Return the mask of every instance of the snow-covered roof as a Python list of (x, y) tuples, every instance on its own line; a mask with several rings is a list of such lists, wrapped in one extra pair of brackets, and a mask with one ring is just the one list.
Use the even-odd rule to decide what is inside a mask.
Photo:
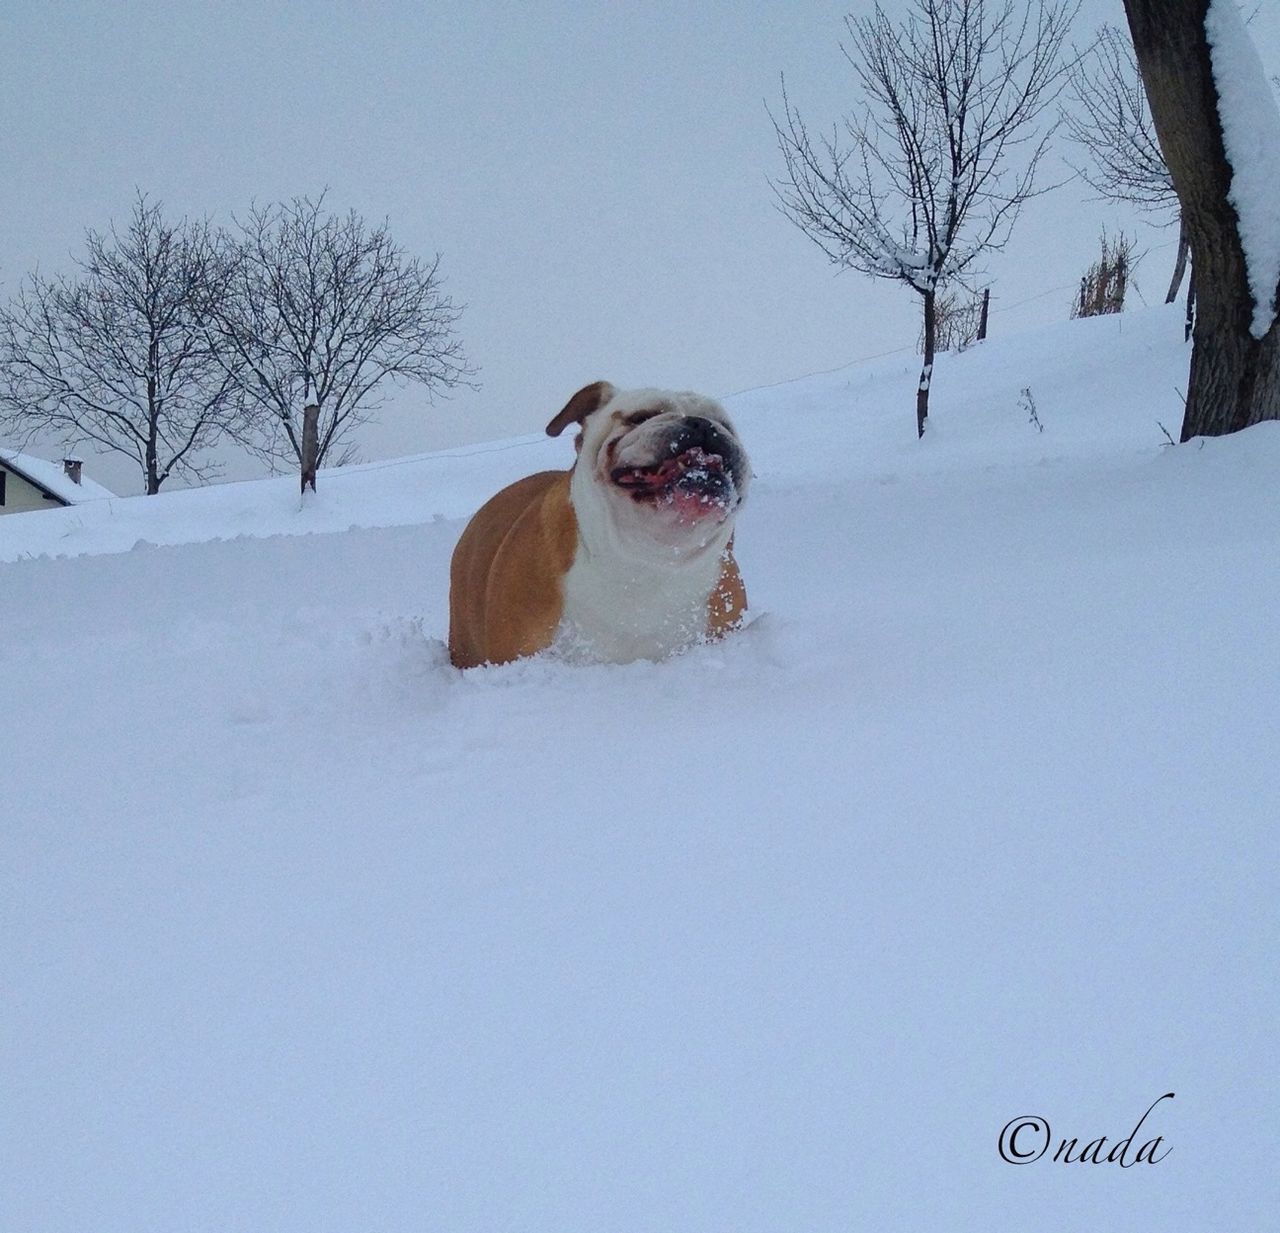
[(67, 475), (61, 463), (54, 463), (38, 457), (5, 448), (0, 448), (0, 464), (21, 476), (51, 495), (67, 504), (77, 504), (87, 501), (114, 497), (116, 494), (82, 474), (81, 481), (77, 484)]

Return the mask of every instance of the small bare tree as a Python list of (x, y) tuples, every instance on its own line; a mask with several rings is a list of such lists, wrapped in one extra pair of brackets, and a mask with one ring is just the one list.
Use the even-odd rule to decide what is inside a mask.
[(917, 432), (924, 435), (935, 350), (936, 296), (941, 286), (969, 269), (981, 254), (1004, 247), (1022, 205), (1036, 193), (1036, 175), (1054, 125), (1038, 123), (1060, 91), (1066, 70), (1060, 52), (1078, 0), (910, 0), (906, 19), (896, 24), (878, 2), (871, 17), (845, 19), (850, 43), (841, 47), (863, 95), (864, 108), (826, 136), (813, 136), (789, 101), (784, 84), (782, 120), (772, 117), (785, 172), (773, 185), (782, 210), (838, 265), (907, 285), (922, 297), (924, 324), (924, 360), (916, 397)]
[(1129, 281), (1134, 263), (1134, 242), (1122, 232), (1114, 239), (1108, 237), (1104, 231), (1100, 240), (1101, 254), (1082, 278), (1078, 295), (1073, 305), (1071, 315), (1072, 319), (1119, 313), (1123, 311)]
[(1179, 223), (1179, 238), (1174, 270), (1165, 303), (1175, 301), (1187, 266), (1190, 239), (1182, 223), (1178, 198), (1155, 131), (1132, 42), (1126, 31), (1106, 24), (1089, 52), (1077, 59), (1070, 72), (1071, 107), (1063, 111), (1066, 135), (1089, 156), (1087, 165), (1075, 169), (1100, 198), (1133, 205), (1143, 211)]
[[(234, 359), (244, 395), (258, 410), (257, 452), (268, 458), (294, 459), (313, 488), (315, 471), (347, 432), (370, 419), (379, 389), (388, 381), (416, 381), (426, 386), (428, 394), (464, 383), (471, 375), (453, 328), (461, 312), (443, 292), (438, 256), (425, 263), (410, 258), (393, 242), (386, 223), (371, 229), (354, 210), (343, 217), (324, 212), (323, 195), (264, 208), (255, 207), (227, 244), (235, 259), (231, 293), (213, 312), (218, 335)], [(303, 412), (309, 405), (316, 408), (315, 456), (304, 458)]]
[(165, 223), (161, 205), (139, 193), (126, 228), (86, 233), (87, 254), (76, 262), (77, 274), (49, 279), (32, 273), (9, 305), (0, 310), (0, 410), (7, 426), (27, 440), (47, 432), (69, 447), (88, 441), (104, 450), (125, 455), (139, 464), (147, 494), (155, 494), (174, 472), (205, 480), (214, 469), (201, 452), (238, 426), (237, 371), (233, 358), (221, 355), (205, 327), (204, 311), (224, 295), (230, 272), (204, 222)]

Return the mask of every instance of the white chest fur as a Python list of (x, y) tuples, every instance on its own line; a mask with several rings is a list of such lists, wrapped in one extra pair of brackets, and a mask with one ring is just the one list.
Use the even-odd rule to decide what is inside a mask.
[(689, 558), (660, 565), (645, 561), (593, 554), (580, 542), (573, 565), (565, 577), (563, 618), (556, 642), (564, 653), (607, 662), (629, 662), (640, 659), (660, 659), (698, 641), (706, 633), (708, 596), (718, 580), (723, 545), (709, 545)]
[(733, 526), (732, 516), (719, 523), (703, 522), (687, 526), (659, 518), (614, 491), (580, 461), (569, 481), (578, 532), (578, 543), (572, 565), (563, 580), (563, 612), (555, 644), (563, 654), (606, 662), (629, 662), (641, 659), (661, 659), (700, 640), (707, 634), (709, 596), (717, 584)]

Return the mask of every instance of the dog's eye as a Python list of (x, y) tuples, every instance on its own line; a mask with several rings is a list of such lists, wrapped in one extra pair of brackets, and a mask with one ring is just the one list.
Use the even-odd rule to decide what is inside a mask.
[(657, 410), (641, 410), (621, 416), (621, 422), (627, 426), (632, 427), (644, 422), (660, 414)]

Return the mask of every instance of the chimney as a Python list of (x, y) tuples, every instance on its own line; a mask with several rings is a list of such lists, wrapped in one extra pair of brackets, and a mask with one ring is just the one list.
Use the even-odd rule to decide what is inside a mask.
[(81, 476), (83, 461), (78, 458), (69, 457), (62, 460), (65, 474), (72, 482), (78, 485), (81, 483)]

